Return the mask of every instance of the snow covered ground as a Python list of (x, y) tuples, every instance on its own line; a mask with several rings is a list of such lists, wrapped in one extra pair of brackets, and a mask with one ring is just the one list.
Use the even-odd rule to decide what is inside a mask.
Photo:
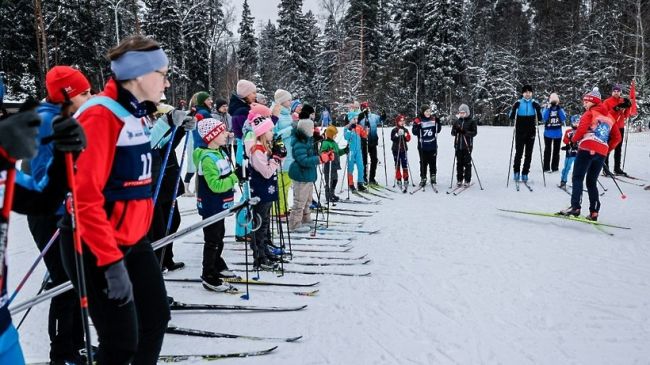
[[(650, 192), (629, 184), (620, 184), (629, 198), (622, 200), (611, 180), (600, 178), (608, 190), (602, 198), (601, 221), (632, 227), (628, 230), (607, 229), (616, 235), (611, 237), (586, 224), (557, 219), (501, 213), (497, 208), (554, 212), (569, 205), (569, 195), (555, 187), (560, 181), (559, 173), (549, 174), (543, 187), (538, 147), (536, 143), (531, 175), (535, 192), (505, 187), (512, 132), (511, 128), (481, 127), (475, 141), (474, 159), (484, 188), (481, 192), (475, 175), (473, 187), (459, 196), (447, 195), (453, 155), (449, 127), (445, 126), (440, 136), (438, 182), (440, 193), (390, 194), (395, 200), (383, 200), (375, 205), (338, 205), (346, 209), (377, 210), (371, 218), (331, 216), (331, 219), (363, 222), (363, 229), (382, 229), (377, 235), (351, 233), (353, 249), (348, 253), (332, 253), (324, 255), (350, 257), (367, 253), (372, 262), (364, 266), (295, 267), (300, 269), (345, 272), (373, 272), (369, 277), (287, 274), (283, 279), (264, 272), (261, 279), (299, 282), (320, 281), (317, 297), (294, 296), (289, 288), (251, 287), (251, 300), (245, 301), (234, 295), (209, 293), (197, 285), (170, 283), (167, 290), (178, 300), (194, 303), (221, 303), (263, 305), (309, 305), (305, 311), (282, 313), (231, 313), (173, 314), (172, 324), (199, 329), (262, 336), (305, 336), (294, 344), (231, 339), (190, 338), (167, 334), (162, 352), (178, 354), (224, 352), (279, 347), (271, 356), (226, 360), (220, 363), (255, 364), (647, 364), (650, 357), (650, 258), (648, 216)], [(13, 215), (10, 236), (10, 288), (14, 288), (37, 253), (24, 217)], [(48, 353), (47, 304), (36, 306), (19, 332), (28, 361), (45, 360)], [(632, 134), (625, 169), (633, 175), (650, 180), (649, 160), (650, 134)], [(190, 266), (167, 277), (197, 277), (200, 271), (201, 245), (181, 242), (201, 240), (200, 231), (174, 245), (175, 258)], [(15, 302), (21, 302), (35, 294), (45, 271), (42, 265)], [(419, 176), (416, 142), (411, 141), (409, 155), (413, 175)], [(226, 250), (227, 262), (243, 261), (241, 252)], [(191, 209), (195, 202), (190, 198), (179, 199), (182, 210)], [(387, 149), (389, 185), (393, 185), (391, 152)], [(198, 221), (198, 215), (183, 216), (183, 226)], [(233, 217), (227, 219), (228, 234), (233, 231)], [(381, 164), (379, 182), (385, 182)], [(294, 248), (305, 243), (295, 241)]]

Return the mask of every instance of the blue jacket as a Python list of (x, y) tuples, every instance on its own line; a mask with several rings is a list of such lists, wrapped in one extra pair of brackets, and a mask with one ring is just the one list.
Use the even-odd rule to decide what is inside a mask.
[[(377, 146), (379, 139), (377, 132), (377, 126), (380, 121), (380, 116), (371, 112), (368, 116), (367, 121), (365, 117), (359, 121), (359, 124), (369, 129), (368, 138), (368, 144), (371, 146)], [(362, 115), (364, 114), (360, 114), (360, 116)]]
[(292, 149), (292, 143), (294, 138), (293, 133), (295, 126), (291, 116), (291, 113), (289, 109), (283, 106), (282, 106), (280, 111), (280, 115), (276, 124), (274, 128), (274, 135), (281, 137), (287, 150), (287, 154), (282, 164), (282, 170), (287, 171), (290, 167), (294, 160)]
[[(344, 130), (344, 138), (348, 143), (349, 151), (348, 158), (348, 162), (351, 163), (354, 161), (357, 161), (362, 158), (361, 139), (360, 135), (353, 130), (346, 128)], [(355, 129), (360, 127), (357, 126)]]
[(2, 77), (0, 75), (0, 107), (3, 103), (3, 101), (5, 93), (5, 87), (4, 82)]
[(544, 109), (542, 119), (545, 124), (544, 137), (554, 139), (558, 139), (562, 138), (562, 127), (566, 120), (566, 115), (562, 107), (558, 105), (553, 105), (549, 108)]
[(310, 183), (317, 181), (317, 171), (316, 166), (320, 164), (320, 158), (316, 153), (312, 136), (306, 136), (303, 132), (296, 128), (293, 133), (293, 145), (292, 145), (294, 160), (289, 169), (289, 176), (293, 181)]
[(520, 98), (513, 106), (510, 113), (510, 119), (515, 121), (515, 130), (517, 135), (522, 136), (535, 136), (537, 123), (542, 120), (541, 109), (541, 105), (532, 99)]

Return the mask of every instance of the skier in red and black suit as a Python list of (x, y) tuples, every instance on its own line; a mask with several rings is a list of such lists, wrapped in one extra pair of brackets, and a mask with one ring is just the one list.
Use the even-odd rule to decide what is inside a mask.
[(581, 201), (583, 190), (583, 181), (586, 177), (586, 185), (589, 197), (589, 207), (590, 213), (587, 219), (597, 221), (600, 205), (597, 180), (603, 166), (607, 154), (617, 146), (622, 140), (619, 129), (615, 127), (615, 122), (607, 107), (601, 103), (599, 88), (595, 88), (583, 97), (583, 105), (586, 111), (581, 118), (577, 129), (571, 139), (571, 143), (578, 143), (578, 152), (573, 169), (572, 184), (571, 206), (558, 214), (578, 216), (581, 211)]
[[(604, 106), (608, 109), (613, 118), (615, 123), (614, 127), (619, 130), (622, 138), (623, 138), (625, 129), (626, 121), (630, 116), (630, 108), (632, 105), (630, 99), (626, 97), (621, 97), (622, 91), (622, 87), (617, 84), (612, 87), (612, 96), (603, 101)], [(621, 162), (622, 142), (614, 149), (614, 167), (613, 172), (609, 167), (609, 155), (607, 156), (605, 164), (612, 173), (619, 175), (628, 176), (622, 169)]]
[[(113, 73), (103, 92), (82, 106), (77, 117), (87, 135), (88, 147), (79, 157), (76, 164), (78, 226), (83, 243), (83, 256), (90, 315), (98, 335), (99, 346), (96, 358), (98, 364), (156, 364), (170, 315), (165, 288), (158, 262), (146, 237), (152, 218), (152, 191), (151, 164), (152, 160), (150, 140), (143, 118), (152, 113), (169, 83), (167, 79), (168, 59), (156, 41), (137, 35), (125, 39), (108, 53)], [(61, 245), (64, 264), (73, 284), (78, 286), (75, 271), (73, 238), (70, 226), (70, 216), (66, 215), (61, 222)]]

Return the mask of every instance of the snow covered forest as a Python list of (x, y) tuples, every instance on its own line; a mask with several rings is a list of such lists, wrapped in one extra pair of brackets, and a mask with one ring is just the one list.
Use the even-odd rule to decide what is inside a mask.
[(95, 89), (99, 89), (111, 74), (104, 54), (119, 39), (134, 32), (150, 35), (161, 43), (170, 58), (171, 85), (166, 97), (175, 105), (198, 90), (207, 90), (215, 97), (225, 97), (232, 92), (238, 79), (250, 79), (258, 85), (258, 91), (270, 97), (279, 86), (318, 106), (334, 108), (353, 99), (369, 100), (389, 114), (403, 113), (410, 115), (423, 103), (436, 103), (443, 117), (463, 102), (467, 103), (482, 124), (504, 124), (506, 112), (524, 83), (533, 85), (539, 100), (556, 91), (570, 114), (579, 112), (580, 96), (595, 85), (608, 94), (612, 83), (627, 85), (636, 80), (641, 119), (650, 105), (648, 75), (650, 59), (645, 53), (650, 37), (650, 0), (319, 0), (321, 13), (303, 12), (303, 0), (282, 0), (279, 5), (277, 23), (262, 23), (251, 17), (250, 8), (259, 0), (243, 1), (243, 14), (236, 14), (231, 2), (217, 0), (0, 0), (0, 70), (4, 72), (10, 96), (21, 98), (27, 95), (44, 97), (44, 76), (47, 69), (57, 64), (75, 65), (88, 75)]

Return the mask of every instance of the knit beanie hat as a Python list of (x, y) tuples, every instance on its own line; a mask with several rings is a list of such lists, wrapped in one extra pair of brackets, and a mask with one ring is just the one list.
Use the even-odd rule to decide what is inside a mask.
[(622, 86), (619, 84), (614, 84), (612, 88), (612, 91), (622, 91)]
[(292, 99), (292, 97), (291, 93), (287, 91), (282, 89), (278, 89), (275, 93), (274, 95), (274, 99), (275, 103), (280, 104), (281, 104)]
[(298, 99), (294, 100), (293, 100), (290, 107), (290, 111), (293, 112), (301, 105), (302, 105), (301, 101)]
[(461, 104), (458, 110), (460, 114), (460, 112), (464, 112), (468, 115), (470, 114), (470, 110), (469, 106), (465, 104)]
[(302, 109), (300, 113), (299, 114), (299, 119), (310, 119), (311, 114), (314, 114), (315, 112), (314, 108), (310, 105), (308, 104), (304, 104)]
[(196, 97), (197, 105), (200, 106), (206, 106), (205, 103), (206, 100), (210, 98), (210, 94), (207, 92), (203, 91), (196, 93)]
[(200, 136), (206, 144), (210, 144), (221, 133), (226, 131), (226, 125), (222, 122), (213, 118), (205, 118), (197, 121), (197, 129)]
[(405, 118), (405, 116), (401, 114), (398, 114), (396, 118), (395, 117), (395, 122), (396, 124), (400, 122), (404, 122)]
[(557, 93), (552, 93), (549, 97), (549, 102), (553, 103), (554, 101), (557, 105), (560, 102), (559, 97)]
[(307, 136), (312, 136), (314, 127), (314, 122), (310, 119), (300, 119), (297, 125), (297, 129)]
[(522, 87), (522, 94), (528, 91), (533, 92), (533, 89), (531, 85), (530, 85), (527, 84)]
[(250, 113), (252, 113), (257, 114), (263, 117), (270, 117), (271, 115), (271, 109), (266, 106), (266, 105), (256, 103), (252, 103), (250, 107)]
[(353, 119), (357, 118), (360, 113), (359, 111), (351, 111), (347, 113), (348, 120), (351, 122)]
[(338, 129), (334, 126), (333, 125), (329, 125), (325, 130), (325, 134), (326, 138), (332, 139), (336, 138), (335, 137), (338, 133)]
[(224, 99), (217, 99), (214, 104), (214, 105), (218, 110), (221, 106), (225, 105), (228, 106), (228, 101)]
[(49, 70), (46, 76), (46, 87), (48, 95), (47, 97), (49, 101), (55, 104), (60, 104), (66, 101), (62, 89), (65, 91), (70, 98), (74, 97), (89, 89), (90, 89), (90, 84), (86, 77), (78, 70), (68, 66), (56, 66)]
[(252, 126), (256, 137), (259, 137), (263, 135), (267, 132), (273, 129), (274, 125), (271, 119), (255, 113), (250, 111), (247, 119)]
[(360, 104), (361, 111), (362, 110), (364, 110), (370, 107), (370, 105), (368, 101), (365, 101)]
[(595, 104), (599, 104), (601, 101), (601, 95), (599, 90), (598, 87), (594, 87), (591, 92), (583, 96), (583, 101), (591, 102)]
[(243, 98), (244, 98), (249, 95), (256, 92), (256, 88), (255, 84), (247, 80), (239, 80), (236, 87), (236, 92), (238, 97)]

